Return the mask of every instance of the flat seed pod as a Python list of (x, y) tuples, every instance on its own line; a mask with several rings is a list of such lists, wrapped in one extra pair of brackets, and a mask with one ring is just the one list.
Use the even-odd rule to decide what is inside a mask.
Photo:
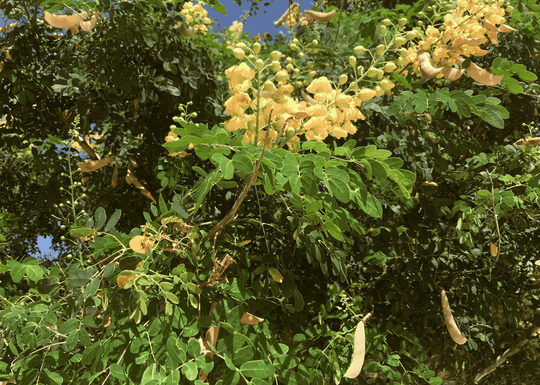
[(494, 86), (502, 80), (503, 76), (501, 75), (494, 75), (483, 69), (473, 63), (472, 62), (468, 68), (465, 71), (476, 81), (484, 85), (489, 86)]
[(89, 31), (92, 30), (95, 26), (97, 22), (97, 18), (95, 15), (88, 21), (81, 21), (80, 24), (81, 29), (85, 31)]
[(104, 158), (106, 159), (96, 160), (91, 160), (83, 162), (78, 162), (77, 164), (80, 169), (84, 172), (92, 172), (97, 170), (103, 167), (108, 164), (114, 160), (114, 157)]
[(248, 325), (253, 325), (264, 321), (265, 320), (261, 318), (253, 315), (247, 312), (245, 312), (241, 318), (240, 322), (243, 324)]
[(361, 320), (358, 324), (356, 328), (354, 339), (354, 344), (352, 361), (350, 366), (347, 371), (344, 375), (344, 377), (349, 378), (356, 378), (359, 374), (362, 368), (364, 362), (365, 354), (365, 329), (364, 320)]
[(430, 57), (429, 53), (424, 51), (421, 48), (418, 52), (419, 67), (421, 71), (422, 75), (428, 78), (435, 78), (438, 74), (442, 72), (443, 68), (435, 68), (431, 63)]
[(118, 179), (119, 163), (117, 162), (115, 166), (114, 173), (113, 171), (113, 176), (111, 181), (111, 185), (114, 189), (116, 187), (118, 183)]
[(443, 67), (443, 68), (442, 72), (445, 78), (450, 81), (454, 81), (458, 79), (462, 76), (465, 71), (466, 70), (450, 67)]
[(88, 17), (88, 12), (83, 12), (78, 14), (72, 15), (53, 15), (45, 11), (44, 14), (45, 21), (50, 25), (56, 28), (70, 29), (73, 33), (77, 32), (79, 26), (81, 21)]
[(525, 139), (521, 139), (515, 142), (514, 144), (517, 145), (530, 145), (528, 146), (536, 145), (540, 145), (540, 138), (529, 138)]
[(317, 12), (310, 10), (306, 10), (305, 13), (310, 17), (320, 22), (329, 22), (334, 16), (336, 12), (336, 10), (334, 10), (330, 12), (325, 13)]
[(517, 31), (517, 30), (505, 24), (502, 24), (498, 29), (499, 32), (504, 33), (509, 32), (513, 32)]
[(302, 119), (310, 117), (308, 116), (310, 115), (306, 112), (302, 111), (297, 111), (299, 112), (293, 113), (295, 119)]
[(304, 92), (301, 92), (301, 95), (304, 100), (308, 106), (312, 106), (313, 105), (318, 104), (318, 101), (311, 97), (311, 96)]
[(468, 341), (461, 333), (452, 315), (449, 303), (444, 288), (441, 292), (441, 300), (443, 312), (445, 323), (451, 337), (456, 343), (461, 345)]
[(298, 3), (294, 3), (290, 5), (290, 6), (284, 14), (275, 22), (274, 21), (274, 25), (276, 28), (282, 25), (282, 24), (290, 14), (292, 12), (293, 12), (296, 7), (298, 7)]
[(491, 43), (495, 45), (498, 45), (498, 35), (499, 29), (497, 28), (492, 24), (487, 21), (483, 23), (483, 25), (486, 29)]

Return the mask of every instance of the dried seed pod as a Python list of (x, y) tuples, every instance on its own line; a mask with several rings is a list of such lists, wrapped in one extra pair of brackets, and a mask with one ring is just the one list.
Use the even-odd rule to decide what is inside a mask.
[(93, 15), (89, 21), (81, 21), (80, 24), (81, 29), (85, 31), (89, 31), (93, 29), (95, 26), (97, 22), (97, 18), (96, 15)]
[(88, 17), (88, 12), (83, 12), (78, 14), (72, 15), (53, 15), (46, 11), (45, 10), (44, 15), (45, 21), (50, 25), (56, 28), (61, 28), (68, 29), (72, 31), (72, 33), (76, 33), (78, 30), (80, 24), (84, 19)]
[(490, 253), (492, 257), (496, 257), (498, 253), (498, 250), (495, 244), (494, 243), (490, 243)]
[(251, 325), (262, 322), (265, 320), (261, 318), (253, 315), (247, 312), (245, 312), (241, 318), (240, 322), (243, 324), (247, 325)]
[(344, 375), (344, 377), (349, 378), (356, 378), (359, 374), (362, 368), (364, 362), (365, 354), (365, 321), (371, 316), (370, 312), (364, 319), (359, 322), (356, 328), (354, 339), (353, 358), (350, 366), (347, 371)]
[(111, 183), (111, 185), (114, 189), (117, 185), (118, 181), (118, 179), (119, 163), (117, 162), (114, 169), (112, 178)]
[(431, 63), (430, 57), (429, 53), (424, 51), (421, 48), (418, 52), (419, 67), (421, 71), (422, 75), (428, 78), (433, 78), (443, 71), (443, 68), (435, 68)]
[(301, 91), (301, 95), (304, 100), (305, 102), (306, 100), (307, 105), (310, 106), (317, 104), (318, 104), (317, 100), (316, 100), (306, 93), (302, 92)]
[(297, 3), (294, 3), (290, 5), (290, 6), (284, 14), (275, 22), (274, 21), (274, 25), (276, 28), (282, 25), (282, 24), (293, 11), (294, 13), (295, 8), (299, 6), (298, 5)]
[(472, 62), (468, 68), (465, 71), (476, 81), (484, 85), (489, 86), (494, 86), (502, 80), (503, 76), (501, 75), (494, 75), (483, 69), (473, 63)]
[(524, 139), (520, 139), (513, 144), (518, 145), (526, 145), (530, 146), (535, 145), (540, 145), (540, 138), (528, 138)]
[(438, 187), (438, 184), (435, 182), (428, 181), (424, 181), (423, 183), (422, 181), (422, 186), (433, 187)]
[(84, 172), (92, 172), (97, 170), (103, 167), (111, 162), (116, 159), (113, 157), (103, 159), (99, 160), (90, 160), (83, 162), (78, 162), (77, 164), (80, 169)]
[(311, 18), (316, 20), (320, 22), (329, 22), (334, 16), (336, 12), (336, 10), (334, 10), (330, 12), (325, 13), (317, 12), (310, 10), (306, 10), (305, 13)]
[(461, 333), (458, 328), (452, 315), (449, 303), (444, 289), (441, 289), (441, 300), (443, 312), (445, 323), (451, 337), (456, 343), (461, 345), (468, 341)]

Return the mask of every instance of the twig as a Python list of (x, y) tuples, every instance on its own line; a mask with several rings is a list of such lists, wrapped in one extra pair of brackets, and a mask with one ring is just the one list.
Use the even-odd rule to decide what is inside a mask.
[[(259, 168), (265, 153), (268, 142), (270, 130), (270, 124), (267, 130), (265, 140), (263, 146), (261, 155), (258, 161), (254, 170), (249, 179), (242, 192), (236, 201), (233, 207), (225, 217), (202, 239), (202, 245), (208, 240), (218, 236), (222, 229), (232, 221), (238, 209), (246, 196), (248, 191), (254, 182), (257, 177)], [(270, 112), (269, 123), (271, 122), (271, 118), (273, 110), (273, 108)]]
[(494, 371), (501, 365), (510, 357), (515, 354), (519, 352), (522, 347), (533, 337), (535, 336), (536, 332), (540, 327), (540, 325), (532, 325), (527, 331), (526, 336), (519, 339), (509, 348), (502, 354), (498, 356), (494, 362), (490, 365), (479, 372), (474, 378), (474, 383), (477, 384), (486, 376)]
[(492, 207), (497, 235), (498, 235), (498, 239), (497, 252), (494, 260), (491, 264), (480, 269), (474, 270), (465, 270), (464, 273), (479, 273), (492, 268), (496, 264), (498, 260), (500, 255), (501, 241), (501, 235), (499, 226), (498, 222), (498, 218), (495, 207), (494, 190), (494, 186), (493, 181), (488, 170), (487, 173), (491, 183), (491, 187)]

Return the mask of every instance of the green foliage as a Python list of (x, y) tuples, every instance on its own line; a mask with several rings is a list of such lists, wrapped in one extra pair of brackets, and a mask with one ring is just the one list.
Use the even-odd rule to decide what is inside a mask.
[[(23, 2), (8, 0), (0, 4), (1, 13), (25, 22), (4, 35), (12, 58), (0, 73), (2, 115), (7, 117), (2, 147), (6, 155), (0, 170), (13, 197), (4, 192), (0, 220), (3, 261), (0, 265), (0, 382), (15, 377), (16, 383), (77, 384), (324, 384), (356, 381), (342, 378), (351, 360), (355, 327), (365, 314), (373, 312), (366, 324), (366, 355), (360, 381), (371, 383), (441, 385), (444, 377), (464, 383), (479, 374), (512, 347), (524, 348), (486, 381), (501, 383), (516, 376), (518, 365), (536, 364), (539, 352), (532, 333), (539, 328), (538, 241), (540, 178), (538, 148), (514, 144), (517, 139), (537, 136), (538, 72), (531, 63), (538, 29), (538, 7), (533, 0), (516, 2), (510, 23), (520, 32), (500, 37), (500, 44), (478, 64), (503, 77), (501, 83), (488, 89), (465, 75), (456, 82), (418, 77), (413, 69), (392, 76), (393, 92), (361, 104), (366, 120), (356, 122), (357, 133), (347, 138), (287, 143), (282, 137), (262, 147), (243, 142), (242, 133), (225, 130), (224, 100), (229, 96), (223, 70), (236, 63), (229, 48), (210, 33), (189, 38), (179, 33), (185, 22), (180, 1), (86, 2), (83, 9), (110, 13), (93, 31), (55, 35), (51, 27), (37, 22), (38, 8), (26, 9)], [(302, 56), (281, 36), (262, 46), (262, 58), (277, 50), (291, 58), (301, 71), (291, 73), (295, 87), (292, 95), (299, 98), (311, 69), (337, 83), (340, 75), (357, 76), (347, 59), (358, 44), (371, 51), (381, 43), (380, 20), (418, 22), (418, 12), (434, 13), (432, 2), (421, 1), (391, 9), (375, 1), (365, 4), (369, 12), (340, 12), (332, 22), (290, 28), (306, 52), (317, 38), (319, 52)], [(54, 263), (27, 256), (20, 244), (46, 229), (64, 244)], [(96, 158), (115, 157), (115, 161), (91, 173), (81, 173), (74, 153), (81, 138), (93, 132), (104, 135), (89, 143)], [(446, 289), (456, 322), (469, 342), (457, 348), (448, 335), (441, 312), (439, 290)], [(78, 1), (37, 3), (54, 14), (84, 6)], [(153, 197), (153, 201), (122, 181), (134, 175)], [(120, 166), (118, 187), (110, 185), (117, 162)], [(372, 58), (358, 56), (358, 65), (369, 66)], [(373, 80), (361, 79), (358, 87), (373, 87)], [(218, 1), (209, 4), (225, 13)], [(40, 213), (35, 227), (29, 222)]]

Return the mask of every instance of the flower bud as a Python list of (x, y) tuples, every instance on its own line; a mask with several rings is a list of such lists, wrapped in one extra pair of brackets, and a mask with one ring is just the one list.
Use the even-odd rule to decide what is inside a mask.
[(246, 51), (248, 49), (245, 43), (241, 42), (235, 45), (236, 48), (239, 48), (243, 50), (244, 51)]
[(511, 6), (507, 6), (505, 11), (508, 13), (511, 13), (514, 9), (515, 8)]
[(357, 72), (361, 77), (364, 73), (364, 67), (362, 66), (358, 66), (356, 70), (357, 70)]
[(366, 76), (370, 78), (376, 76), (378, 73), (378, 69), (373, 67), (372, 67), (370, 68), (369, 68), (366, 74)]
[(277, 90), (273, 82), (269, 80), (267, 80), (264, 84), (263, 86), (265, 90), (266, 91), (272, 93), (276, 92)]
[(419, 18), (424, 18), (426, 17), (425, 13), (421, 11), (422, 12), (418, 12), (417, 15)]
[(303, 52), (299, 52), (298, 56), (300, 60), (301, 59), (304, 57), (304, 53)]
[(260, 73), (264, 67), (264, 61), (261, 59), (257, 59), (255, 63), (256, 70), (257, 69)]
[(273, 51), (270, 55), (270, 56), (271, 61), (276, 61), (280, 59), (282, 55), (281, 52), (277, 51)]
[(289, 47), (292, 51), (296, 51), (298, 48), (298, 46), (296, 44), (292, 43), (292, 45), (291, 43)]
[(406, 35), (406, 39), (409, 40), (414, 40), (412, 39), (416, 38), (416, 32), (414, 31), (408, 31)]
[(379, 28), (380, 34), (383, 36), (385, 36), (387, 31), (387, 29), (385, 25), (381, 25)]
[(390, 73), (388, 72), (393, 72), (396, 68), (397, 67), (395, 63), (393, 62), (387, 62), (383, 68), (384, 71)]
[(364, 88), (363, 88), (357, 94), (361, 101), (367, 101), (371, 99), (376, 96), (376, 91), (372, 89)]
[(294, 75), (297, 76), (298, 76), (300, 72), (301, 71), (297, 68), (293, 70)]
[(381, 22), (386, 26), (390, 26), (392, 25), (392, 21), (388, 19), (385, 19)]
[(397, 48), (401, 46), (407, 42), (406, 38), (402, 37), (403, 36), (399, 36), (395, 38), (393, 45), (394, 48)]
[(417, 26), (423, 26), (424, 24), (424, 22), (420, 20), (420, 22), (419, 20), (417, 24), (419, 25)]
[(313, 48), (311, 52), (314, 54), (316, 54), (320, 51), (319, 50), (318, 48), (314, 48), (314, 50)]
[(255, 54), (258, 54), (260, 52), (261, 48), (261, 44), (257, 42), (256, 41), (253, 45), (253, 52), (254, 50)]
[(288, 72), (292, 72), (294, 69), (293, 65), (289, 63), (289, 64), (286, 65), (286, 69)]
[(353, 67), (355, 67), (357, 62), (357, 60), (354, 56), (350, 56), (348, 60), (349, 64)]
[(251, 54), (248, 56), (248, 58), (250, 61), (254, 61), (255, 59), (255, 55)]
[(379, 80), (383, 78), (384, 74), (384, 71), (382, 69), (378, 69), (377, 77)]
[(308, 77), (312, 78), (316, 75), (316, 71), (313, 70), (308, 72)]
[(385, 46), (381, 44), (377, 46), (375, 50), (375, 56), (378, 57), (382, 56), (385, 50)]
[(366, 49), (363, 46), (359, 45), (361, 46), (356, 46), (353, 51), (355, 51), (353, 52), (358, 55), (362, 55), (365, 53)]
[(275, 76), (275, 80), (279, 82), (284, 82), (288, 80), (289, 78), (288, 72), (281, 70), (277, 72)]
[(271, 69), (276, 72), (280, 70), (281, 68), (281, 66), (279, 62), (277, 61), (273, 61), (271, 64)]
[(314, 46), (318, 45), (318, 40), (314, 39), (312, 42), (312, 45), (316, 45)]
[(396, 61), (396, 64), (401, 67), (403, 67), (407, 65), (408, 64), (408, 60), (403, 57), (399, 57)]
[(376, 96), (379, 97), (383, 95), (384, 95), (385, 91), (379, 86), (376, 86), (375, 88)]
[(287, 63), (293, 63), (293, 59), (291, 57), (287, 57), (286, 59)]
[(296, 38), (294, 38), (293, 41), (294, 44), (298, 44), (299, 42), (300, 41)]
[(385, 91), (388, 91), (394, 87), (394, 83), (389, 80), (390, 79), (383, 79), (379, 84), (381, 88)]
[(403, 26), (402, 27), (406, 25), (408, 21), (408, 19), (404, 18), (400, 18), (398, 22), (399, 26)]
[(234, 56), (238, 59), (241, 60), (245, 58), (245, 52), (240, 48), (235, 48), (233, 51)]
[(343, 75), (340, 75), (338, 80), (338, 84), (341, 85), (346, 83), (348, 79), (348, 76), (345, 74), (341, 74)]

